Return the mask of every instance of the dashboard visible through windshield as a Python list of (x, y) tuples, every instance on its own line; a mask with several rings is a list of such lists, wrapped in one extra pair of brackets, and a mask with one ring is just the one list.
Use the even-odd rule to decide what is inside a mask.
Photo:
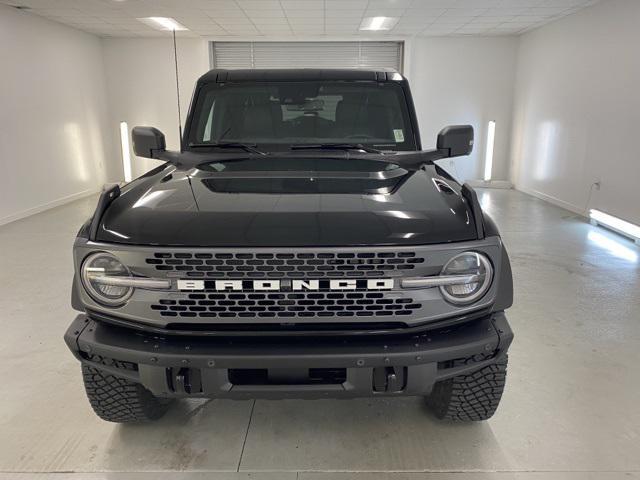
[(255, 146), (265, 151), (280, 151), (303, 145), (357, 144), (382, 150), (416, 150), (416, 144), (403, 89), (400, 85), (390, 82), (305, 81), (297, 82), (242, 83), (211, 84), (203, 87), (196, 100), (193, 119), (189, 134), (189, 145), (202, 146), (235, 142)]

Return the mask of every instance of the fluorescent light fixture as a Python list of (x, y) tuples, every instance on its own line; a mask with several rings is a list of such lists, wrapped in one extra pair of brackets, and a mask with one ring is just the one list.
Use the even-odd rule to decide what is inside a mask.
[(492, 168), (494, 149), (495, 131), (496, 121), (489, 121), (487, 131), (487, 137), (485, 159), (484, 180), (488, 182), (491, 180), (492, 174)]
[(399, 19), (398, 17), (389, 17), (380, 16), (376, 17), (367, 17), (363, 19), (360, 25), (359, 30), (377, 31), (384, 30), (391, 30), (395, 25)]
[(151, 27), (159, 30), (168, 31), (183, 31), (188, 29), (176, 21), (175, 19), (167, 17), (146, 17), (144, 18), (138, 18), (139, 21), (146, 24)]
[(590, 209), (590, 215), (591, 223), (595, 225), (601, 225), (630, 238), (640, 245), (640, 226), (636, 225), (614, 216), (608, 214), (596, 209)]
[(130, 151), (129, 137), (128, 128), (128, 124), (124, 121), (120, 123), (121, 148), (123, 165), (124, 174), (124, 178), (125, 182), (130, 182), (132, 179), (132, 167)]

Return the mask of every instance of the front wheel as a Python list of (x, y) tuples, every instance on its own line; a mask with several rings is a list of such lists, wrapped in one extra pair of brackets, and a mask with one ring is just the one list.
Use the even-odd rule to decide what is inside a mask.
[(86, 394), (95, 413), (103, 420), (120, 423), (137, 423), (155, 420), (163, 416), (169, 407), (171, 400), (156, 397), (148, 390), (141, 385), (105, 372), (90, 366), (82, 365), (83, 378)]
[(458, 421), (479, 421), (486, 420), (493, 416), (499, 404), (505, 387), (507, 364), (508, 359), (506, 357), (473, 373), (458, 376), (436, 383), (431, 393), (427, 398), (427, 405), (437, 418)]

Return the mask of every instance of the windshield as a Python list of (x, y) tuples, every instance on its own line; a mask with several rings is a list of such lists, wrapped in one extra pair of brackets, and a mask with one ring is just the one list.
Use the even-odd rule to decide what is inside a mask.
[(416, 145), (403, 90), (400, 85), (390, 82), (305, 81), (301, 82), (289, 82), (218, 84), (205, 85), (198, 94), (188, 140), (189, 145), (235, 142), (254, 145), (265, 151), (287, 150), (295, 145), (321, 145), (340, 143), (358, 144), (384, 150), (416, 150)]

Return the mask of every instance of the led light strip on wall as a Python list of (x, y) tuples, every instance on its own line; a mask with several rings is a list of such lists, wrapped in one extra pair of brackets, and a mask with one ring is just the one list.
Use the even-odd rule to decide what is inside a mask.
[(620, 234), (628, 237), (635, 241), (636, 244), (640, 245), (640, 226), (631, 223), (596, 209), (591, 209), (589, 215), (591, 224), (603, 226)]
[(487, 136), (485, 158), (484, 180), (487, 182), (491, 180), (492, 176), (492, 169), (494, 149), (495, 131), (496, 121), (489, 121), (487, 129)]

